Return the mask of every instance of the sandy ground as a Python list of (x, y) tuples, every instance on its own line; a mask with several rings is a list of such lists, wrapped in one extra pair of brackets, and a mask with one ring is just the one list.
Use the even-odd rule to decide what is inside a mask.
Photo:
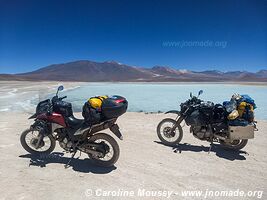
[[(120, 118), (118, 122), (125, 139), (119, 142), (121, 153), (116, 166), (106, 169), (93, 166), (89, 159), (84, 156), (71, 162), (71, 167), (65, 170), (64, 166), (71, 154), (64, 154), (58, 144), (53, 154), (49, 157), (38, 160), (27, 153), (20, 145), (19, 138), (22, 131), (30, 126), (32, 121), (27, 120), (28, 114), (2, 112), (0, 119), (1, 138), (0, 143), (0, 200), (47, 199), (168, 199), (163, 197), (151, 197), (149, 191), (168, 191), (173, 192), (169, 199), (205, 199), (204, 195), (200, 197), (181, 196), (184, 190), (193, 190), (211, 191), (215, 190), (222, 191), (263, 191), (262, 199), (266, 199), (267, 171), (267, 155), (266, 149), (267, 137), (266, 132), (267, 122), (259, 121), (259, 129), (254, 140), (250, 140), (244, 151), (236, 152), (225, 151), (216, 145), (208, 155), (209, 143), (198, 140), (189, 134), (188, 127), (184, 127), (184, 137), (181, 144), (175, 148), (162, 145), (156, 135), (156, 127), (160, 120), (167, 116), (160, 114), (127, 113)], [(105, 191), (133, 191), (133, 197), (115, 197), (111, 195), (107, 197), (99, 196), (99, 192), (102, 196)], [(253, 197), (236, 197), (233, 199), (257, 199), (257, 194)], [(145, 190), (149, 197), (142, 197), (138, 189)], [(215, 199), (210, 196), (206, 199)], [(218, 196), (216, 199), (225, 199)], [(105, 132), (114, 135), (107, 130)], [(89, 197), (91, 190), (93, 194)]]

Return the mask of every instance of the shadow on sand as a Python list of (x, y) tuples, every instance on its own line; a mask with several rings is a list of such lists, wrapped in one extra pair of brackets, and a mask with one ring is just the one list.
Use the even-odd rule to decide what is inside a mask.
[[(64, 157), (64, 153), (58, 152), (54, 152), (48, 155), (37, 155), (29, 154), (21, 155), (18, 157), (23, 158), (30, 158), (30, 161), (29, 166), (47, 167), (45, 166), (48, 164), (55, 163), (64, 164), (64, 165), (68, 163), (70, 159), (69, 157)], [(116, 169), (116, 167), (115, 166), (109, 167), (103, 167), (95, 166), (92, 161), (88, 158), (85, 159), (73, 158), (69, 164), (68, 168), (73, 167), (71, 168), (75, 171), (86, 173), (105, 174), (110, 172)]]
[(202, 145), (200, 146), (192, 145), (187, 143), (174, 145), (172, 146), (163, 144), (162, 142), (154, 141), (156, 143), (166, 146), (171, 147), (174, 153), (181, 153), (184, 151), (198, 152), (202, 152), (203, 151), (208, 153), (209, 151), (210, 150), (210, 152), (214, 152), (216, 155), (216, 156), (229, 160), (233, 161), (236, 160), (246, 160), (246, 157), (241, 154), (248, 154), (247, 152), (239, 150), (231, 150), (223, 149), (220, 145), (214, 144), (212, 146), (211, 151), (210, 148), (211, 147), (206, 147)]

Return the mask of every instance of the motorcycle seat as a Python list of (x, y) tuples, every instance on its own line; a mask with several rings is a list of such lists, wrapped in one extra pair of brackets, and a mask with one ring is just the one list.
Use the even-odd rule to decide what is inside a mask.
[(84, 120), (83, 119), (79, 119), (75, 118), (72, 114), (72, 116), (67, 117), (67, 123), (69, 126), (74, 128), (75, 127), (80, 127), (84, 122)]

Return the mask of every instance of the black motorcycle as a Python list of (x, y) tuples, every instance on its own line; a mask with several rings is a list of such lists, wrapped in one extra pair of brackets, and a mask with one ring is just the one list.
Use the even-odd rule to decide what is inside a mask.
[(249, 139), (254, 138), (254, 132), (255, 126), (254, 124), (250, 124), (246, 126), (230, 126), (229, 121), (227, 117), (229, 113), (225, 107), (220, 104), (215, 104), (209, 101), (203, 101), (198, 97), (204, 92), (200, 89), (198, 96), (194, 96), (190, 92), (190, 99), (180, 105), (181, 111), (173, 110), (167, 112), (165, 114), (172, 113), (177, 115), (176, 119), (168, 118), (164, 119), (158, 124), (157, 129), (157, 134), (159, 138), (164, 144), (169, 145), (174, 145), (180, 143), (182, 139), (183, 135), (183, 130), (181, 124), (185, 120), (186, 125), (190, 126), (190, 132), (198, 139), (207, 141), (211, 143), (218, 142), (226, 148), (237, 150), (239, 150), (245, 147)]
[[(62, 100), (67, 96), (59, 97), (57, 92), (63, 90), (63, 86), (60, 86), (57, 91), (56, 95), (51, 99), (49, 99), (39, 102), (36, 108), (36, 113), (28, 119), (34, 119), (34, 122), (29, 129), (25, 130), (21, 135), (20, 141), (24, 149), (30, 153), (39, 155), (51, 153), (54, 149), (56, 144), (56, 140), (58, 141), (60, 146), (67, 152), (73, 153), (69, 163), (76, 153), (78, 151), (85, 153), (98, 165), (105, 167), (113, 166), (119, 158), (119, 145), (113, 137), (104, 133), (98, 133), (98, 132), (109, 128), (118, 138), (122, 140), (122, 135), (116, 122), (117, 118), (121, 115), (126, 112), (128, 103), (125, 98), (118, 96), (105, 99), (103, 102), (106, 106), (102, 106), (101, 112), (95, 113), (97, 112), (87, 113), (87, 115), (91, 118), (88, 120), (75, 118), (73, 114), (71, 103)], [(96, 113), (98, 121), (92, 120)], [(65, 167), (69, 166), (68, 162)], [(87, 112), (87, 109), (83, 111)]]

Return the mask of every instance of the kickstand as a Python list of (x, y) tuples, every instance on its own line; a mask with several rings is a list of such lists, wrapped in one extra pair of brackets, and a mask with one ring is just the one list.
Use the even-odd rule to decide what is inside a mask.
[(74, 151), (74, 152), (68, 162), (69, 163), (67, 163), (64, 165), (65, 169), (71, 166), (69, 165), (71, 161), (74, 157), (77, 151)]
[(209, 149), (208, 154), (210, 154), (210, 152), (212, 149), (213, 145), (213, 141), (211, 141)]
[(77, 159), (81, 157), (81, 150), (80, 153), (78, 157), (77, 158)]

